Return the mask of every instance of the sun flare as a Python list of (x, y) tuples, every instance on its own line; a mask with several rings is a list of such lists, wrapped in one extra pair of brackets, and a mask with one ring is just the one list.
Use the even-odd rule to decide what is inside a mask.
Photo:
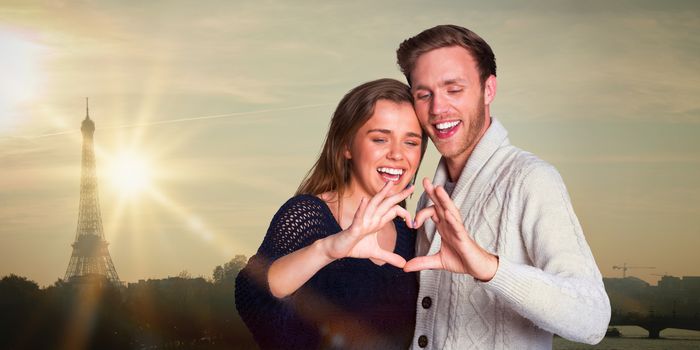
[(20, 35), (4, 30), (0, 29), (0, 49), (3, 53), (0, 57), (0, 61), (4, 77), (0, 83), (0, 91), (2, 91), (2, 96), (12, 102), (23, 102), (34, 97), (40, 85), (39, 59), (42, 53), (42, 47), (27, 40)]
[(112, 185), (124, 196), (135, 196), (147, 190), (152, 184), (153, 172), (148, 162), (142, 157), (133, 153), (123, 153), (116, 157), (112, 163), (111, 168), (109, 172)]
[(0, 130), (16, 125), (24, 116), (18, 109), (24, 104), (29, 103), (39, 97), (44, 80), (41, 68), (41, 60), (45, 53), (43, 47), (33, 42), (28, 38), (29, 34), (16, 32), (5, 27), (0, 23)]

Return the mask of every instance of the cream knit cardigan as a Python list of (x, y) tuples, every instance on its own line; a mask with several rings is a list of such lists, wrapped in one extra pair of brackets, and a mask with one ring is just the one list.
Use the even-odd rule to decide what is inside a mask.
[[(460, 211), (467, 230), (480, 246), (499, 257), (499, 267), (493, 279), (485, 283), (477, 281), (469, 275), (434, 270), (420, 271), (420, 289), (417, 307), (417, 321), (412, 349), (425, 349), (418, 345), (427, 338), (427, 349), (551, 349), (553, 333), (573, 341), (595, 344), (604, 337), (610, 317), (610, 304), (598, 269), (573, 209), (564, 183), (555, 168), (544, 161), (511, 145), (506, 130), (494, 117), (491, 125), (474, 150), (450, 196)], [(416, 255), (433, 255), (439, 250), (441, 241), (433, 222), (428, 220), (418, 234)], [(432, 183), (443, 186), (449, 178), (443, 158), (438, 167)], [(418, 209), (432, 204), (424, 194), (419, 201)], [(432, 300), (425, 309), (422, 301), (426, 296)]]

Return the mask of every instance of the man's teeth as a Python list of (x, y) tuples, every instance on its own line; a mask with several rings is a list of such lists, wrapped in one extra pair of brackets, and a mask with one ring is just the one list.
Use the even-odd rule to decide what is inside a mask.
[(379, 172), (386, 173), (390, 175), (402, 175), (404, 172), (404, 170), (400, 169), (389, 168), (385, 167), (381, 167), (376, 170)]
[(443, 130), (451, 128), (457, 125), (461, 121), (454, 121), (450, 122), (445, 122), (437, 124), (436, 125), (435, 127), (439, 130)]

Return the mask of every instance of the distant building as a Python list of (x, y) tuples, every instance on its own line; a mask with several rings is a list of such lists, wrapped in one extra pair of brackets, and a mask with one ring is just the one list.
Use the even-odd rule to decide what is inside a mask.
[(700, 295), (700, 276), (683, 276), (682, 281), (682, 287), (685, 291), (689, 293), (693, 293), (696, 295)]
[(611, 302), (611, 307), (614, 314), (635, 315), (642, 316), (653, 315), (657, 317), (695, 317), (700, 315), (700, 276), (685, 276), (681, 278), (667, 275), (660, 279), (657, 286), (652, 286), (636, 277), (616, 278), (604, 278), (604, 283)]
[(83, 136), (82, 155), (82, 163), (78, 220), (77, 228), (72, 252), (64, 280), (70, 283), (80, 284), (99, 283), (104, 279), (115, 285), (121, 285), (120, 281), (108, 250), (108, 244), (105, 240), (100, 209), (97, 182), (96, 166), (93, 139), (94, 139), (95, 123), (89, 118), (89, 110), (86, 104), (86, 116), (81, 125), (81, 131)]
[(665, 275), (659, 280), (658, 285), (658, 286), (660, 290), (669, 291), (679, 291), (681, 290), (682, 282), (681, 278), (678, 277)]

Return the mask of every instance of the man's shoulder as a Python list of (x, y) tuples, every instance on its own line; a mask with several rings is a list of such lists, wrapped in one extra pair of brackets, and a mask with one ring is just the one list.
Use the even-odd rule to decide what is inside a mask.
[(513, 145), (509, 144), (500, 148), (496, 153), (494, 159), (500, 162), (499, 168), (503, 171), (507, 171), (513, 176), (521, 178), (527, 177), (533, 173), (541, 173), (557, 172), (556, 168), (553, 165), (532, 153), (521, 149)]
[(514, 146), (510, 146), (502, 151), (508, 153), (508, 161), (501, 165), (501, 170), (499, 178), (503, 181), (499, 188), (506, 188), (514, 193), (519, 194), (514, 197), (531, 196), (535, 196), (539, 197), (552, 195), (559, 196), (563, 193), (567, 193), (566, 187), (563, 179), (556, 167), (545, 160), (530, 152), (525, 151)]

